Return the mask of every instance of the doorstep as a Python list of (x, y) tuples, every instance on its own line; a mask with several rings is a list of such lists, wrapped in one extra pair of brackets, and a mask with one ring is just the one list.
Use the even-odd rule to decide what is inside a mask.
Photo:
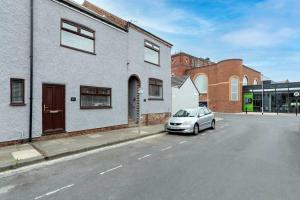
[(56, 139), (41, 141), (37, 141), (33, 143), (27, 144), (19, 144), (11, 146), (1, 147), (0, 150), (0, 171), (3, 171), (20, 167), (43, 161), (83, 152), (104, 147), (137, 139), (150, 136), (152, 135), (159, 134), (164, 132), (164, 124), (159, 124), (161, 125), (142, 126), (139, 134), (138, 127), (128, 128), (115, 130), (111, 131), (95, 133), (70, 137)]

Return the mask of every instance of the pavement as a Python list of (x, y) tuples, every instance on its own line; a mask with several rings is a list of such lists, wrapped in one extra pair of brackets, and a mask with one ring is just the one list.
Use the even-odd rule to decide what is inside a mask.
[(109, 131), (77, 136), (55, 139), (44, 141), (39, 141), (31, 143), (25, 144), (19, 144), (0, 148), (0, 172), (7, 170), (21, 167), (35, 163), (53, 159), (69, 155), (87, 151), (107, 146), (132, 140), (149, 136), (161, 133), (165, 130), (163, 125), (154, 125), (152, 126), (143, 126), (142, 125), (140, 135), (137, 127)]
[(230, 200), (235, 199), (254, 200), (298, 200), (300, 195), (300, 132), (299, 128), (300, 117), (240, 115), (226, 115), (219, 116), (224, 119), (218, 121), (215, 130), (204, 130), (197, 136), (174, 134), (160, 134), (130, 142), (126, 142), (123, 146), (114, 145), (104, 151), (98, 151), (88, 155), (55, 163), (47, 160), (47, 165), (40, 164), (24, 171), (18, 171), (11, 173), (0, 173), (0, 200), (7, 200), (89, 200), (200, 200)]
[[(265, 112), (262, 114), (262, 112), (242, 112), (238, 113), (218, 113), (216, 114), (223, 115), (228, 115), (226, 114), (231, 115), (258, 115), (273, 116), (286, 116), (291, 117), (296, 116), (296, 114), (297, 113), (277, 113), (279, 114), (275, 113)], [(300, 115), (300, 114), (297, 114), (299, 117)]]

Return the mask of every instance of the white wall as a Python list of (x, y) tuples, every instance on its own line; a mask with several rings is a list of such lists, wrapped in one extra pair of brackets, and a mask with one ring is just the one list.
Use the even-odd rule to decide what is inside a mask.
[[(30, 32), (30, 15), (29, 11), (30, 7), (30, 1), (20, 0), (13, 1), (1, 1), (0, 6), (0, 141), (7, 141), (11, 140), (22, 139), (22, 133), (24, 138), (28, 138), (29, 104), (29, 69), (30, 63), (29, 56), (30, 48), (29, 50)], [(10, 106), (10, 78), (16, 78), (25, 79), (25, 106)]]
[[(171, 93), (171, 48), (164, 45), (156, 40), (146, 36), (138, 31), (130, 27), (129, 32), (129, 40), (128, 45), (129, 51), (128, 60), (130, 64), (128, 66), (128, 79), (133, 73), (139, 76), (141, 80), (141, 87), (144, 93), (142, 94), (141, 103), (141, 114), (171, 112), (171, 102), (172, 98)], [(144, 62), (144, 43), (145, 39), (159, 46), (160, 46), (160, 66), (155, 65)], [(148, 100), (149, 78), (155, 78), (163, 80), (163, 101), (157, 100)], [(143, 100), (146, 99), (146, 102)]]
[[(127, 124), (127, 92), (128, 88), (127, 83), (126, 63), (127, 57), (127, 33), (111, 27), (52, 1), (36, 1), (35, 18), (35, 48), (34, 95), (34, 136), (40, 136), (42, 132), (42, 84), (47, 83), (64, 84), (66, 88), (66, 131), (74, 131), (97, 128), (116, 125)], [(87, 26), (95, 31), (95, 55), (90, 54), (66, 48), (60, 46), (60, 24), (62, 18)], [(112, 88), (112, 109), (80, 109), (80, 85)], [(74, 102), (69, 101), (71, 97), (76, 97), (78, 101)]]
[(174, 114), (179, 110), (183, 108), (193, 108), (198, 107), (199, 103), (199, 94), (192, 81), (189, 77), (185, 82), (180, 88), (174, 87), (172, 87), (172, 114)]
[[(128, 79), (132, 74), (136, 74), (140, 77), (144, 93), (142, 98), (147, 100), (142, 103), (142, 114), (166, 112), (171, 111), (171, 48), (166, 46), (155, 40), (150, 38), (135, 30), (130, 29), (128, 33), (112, 27), (51, 0), (35, 0), (34, 5), (34, 79), (33, 104), (33, 137), (39, 137), (42, 133), (42, 87), (43, 83), (64, 84), (66, 91), (66, 131), (74, 131), (126, 124), (128, 119)], [(30, 64), (29, 60), (30, 18), (30, 5), (28, 0), (17, 0), (13, 1), (3, 1), (0, 5), (0, 111), (0, 142), (12, 140), (21, 139), (21, 134), (24, 133), (24, 138), (28, 138), (29, 104), (29, 76)], [(96, 34), (96, 56), (66, 48), (60, 46), (60, 29), (61, 17), (84, 25), (94, 30)], [(80, 109), (80, 85), (104, 87), (112, 88), (112, 109), (106, 109), (84, 110)], [(17, 107), (10, 106), (10, 78), (25, 78), (25, 106)], [(155, 66), (144, 62), (144, 38), (161, 46), (161, 67)], [(157, 78), (163, 80), (164, 86), (164, 101), (148, 101), (148, 81), (149, 77)], [(70, 97), (77, 97), (77, 102), (71, 102)]]

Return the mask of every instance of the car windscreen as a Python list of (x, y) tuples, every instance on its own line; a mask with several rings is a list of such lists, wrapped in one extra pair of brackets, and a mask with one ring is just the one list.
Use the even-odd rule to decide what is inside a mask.
[(184, 109), (180, 110), (172, 117), (193, 117), (197, 116), (197, 109), (187, 109), (183, 110)]

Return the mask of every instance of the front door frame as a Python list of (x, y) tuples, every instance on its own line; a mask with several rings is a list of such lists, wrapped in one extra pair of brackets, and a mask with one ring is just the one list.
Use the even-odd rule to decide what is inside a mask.
[(129, 102), (130, 100), (129, 101), (130, 93), (130, 83), (131, 79), (135, 79), (137, 82), (136, 100), (137, 105), (135, 110), (136, 114), (137, 121), (135, 122), (138, 123), (139, 121), (138, 117), (139, 119), (140, 105), (140, 94), (138, 92), (141, 87), (141, 81), (138, 75), (134, 74), (130, 76), (129, 75), (128, 84), (128, 101), (127, 99), (128, 103), (128, 122), (129, 124), (130, 112)]
[[(42, 133), (45, 134), (53, 134), (66, 132), (66, 116), (65, 112), (66, 108), (66, 103), (65, 99), (66, 95), (66, 88), (64, 84), (47, 83), (43, 83), (42, 86), (42, 106), (41, 104), (42, 110)], [(44, 117), (44, 87), (46, 86), (51, 86), (62, 87), (64, 91), (63, 104), (63, 125), (62, 130), (57, 131), (45, 132), (45, 127), (44, 122), (45, 124)]]

